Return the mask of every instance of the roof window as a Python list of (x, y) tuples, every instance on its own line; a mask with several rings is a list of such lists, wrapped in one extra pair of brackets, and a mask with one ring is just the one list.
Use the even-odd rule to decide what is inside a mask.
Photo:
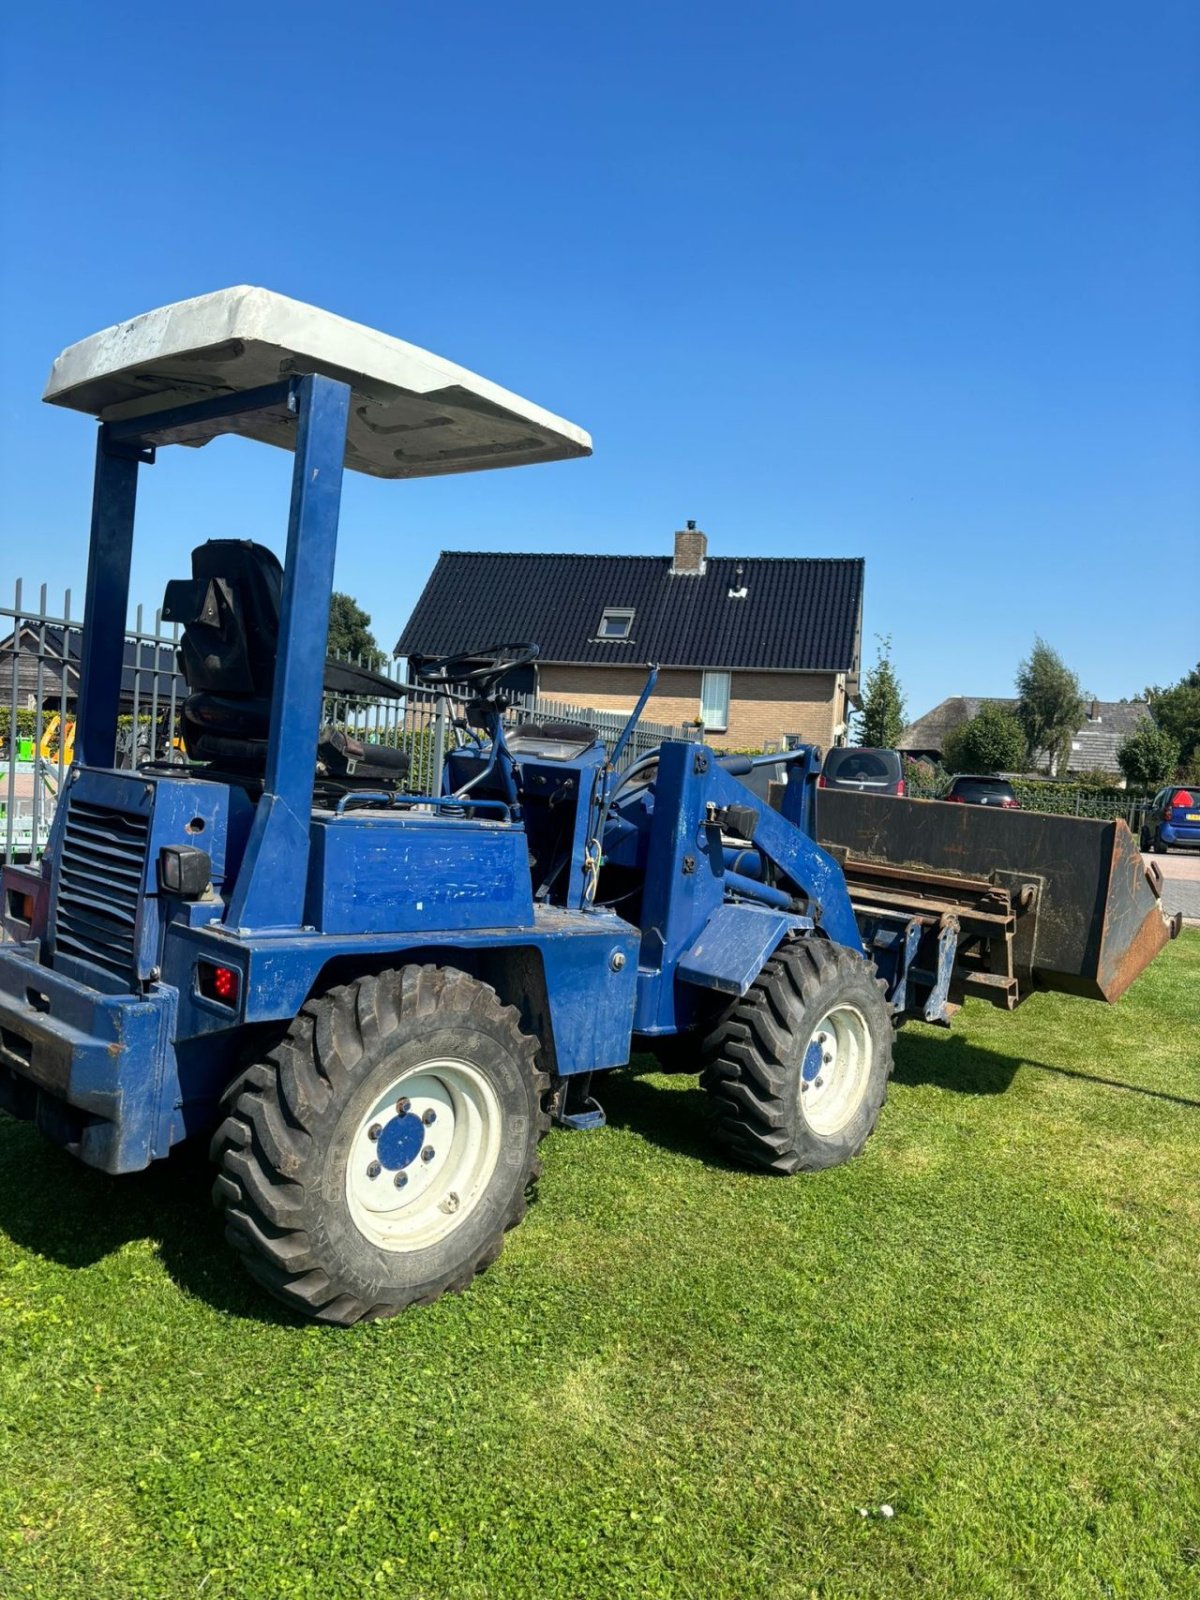
[(609, 608), (603, 611), (597, 635), (601, 639), (628, 639), (631, 634), (635, 613), (633, 609)]

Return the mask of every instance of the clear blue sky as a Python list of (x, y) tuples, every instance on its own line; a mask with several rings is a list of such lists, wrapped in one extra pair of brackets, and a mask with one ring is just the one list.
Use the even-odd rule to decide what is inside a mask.
[[(428, 346), (583, 424), (596, 438), (592, 460), (411, 484), (347, 478), (337, 582), (362, 600), (390, 648), (441, 547), (663, 553), (685, 518), (697, 518), (716, 553), (866, 556), (866, 638), (888, 631), (913, 715), (950, 692), (1008, 693), (1017, 660), (1041, 632), (1103, 699), (1177, 677), (1200, 656), (1200, 13), (1195, 0), (788, 4), (562, 4), (93, 6), (77, 3), (14, 9), (4, 26), (0, 592), (16, 577), (82, 596), (93, 442), (87, 419), (40, 405), (40, 388), (60, 347), (156, 305), (238, 282), (263, 284)], [(144, 477), (133, 593), (151, 608), (195, 541), (219, 534), (281, 541), (289, 457), (228, 439), (199, 452), (167, 452)]]

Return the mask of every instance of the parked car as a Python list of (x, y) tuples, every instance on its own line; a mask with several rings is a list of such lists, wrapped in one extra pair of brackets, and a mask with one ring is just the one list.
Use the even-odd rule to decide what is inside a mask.
[(993, 806), (1011, 810), (1021, 808), (1012, 785), (1007, 779), (994, 775), (972, 775), (964, 774), (954, 776), (948, 790), (942, 799), (952, 802)]
[(905, 789), (900, 758), (897, 752), (891, 749), (838, 746), (830, 749), (826, 755), (818, 782), (819, 788), (833, 788), (868, 793), (903, 796)]
[(1167, 853), (1172, 846), (1200, 846), (1200, 795), (1185, 787), (1173, 784), (1165, 787), (1156, 794), (1149, 804), (1141, 830), (1141, 847), (1144, 851)]

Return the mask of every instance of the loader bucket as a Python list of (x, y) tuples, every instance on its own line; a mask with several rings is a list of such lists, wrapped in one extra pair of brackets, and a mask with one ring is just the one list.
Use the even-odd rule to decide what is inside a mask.
[(1015, 947), (1022, 998), (1033, 987), (1115, 1002), (1179, 930), (1182, 918), (1163, 912), (1159, 869), (1145, 862), (1124, 820), (1103, 821), (961, 804), (866, 795), (824, 788), (818, 795), (816, 830), (820, 844), (845, 862), (851, 878), (855, 862), (884, 866), (913, 894), (915, 906), (928, 896), (930, 877), (992, 885), (1009, 895), (1021, 929)]

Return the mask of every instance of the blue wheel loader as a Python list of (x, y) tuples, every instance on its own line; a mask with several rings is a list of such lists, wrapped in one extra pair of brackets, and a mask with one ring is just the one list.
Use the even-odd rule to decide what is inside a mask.
[[(505, 677), (537, 656), (536, 641), (465, 640), (462, 654), (414, 663), (424, 681), (467, 694), (464, 736), (446, 755), (437, 794), (406, 793), (404, 756), (321, 729), (323, 691), (351, 669), (325, 661), (343, 470), (401, 479), (588, 456), (585, 432), (466, 370), (398, 340), (260, 289), (238, 287), (151, 312), (72, 345), (55, 362), (44, 398), (99, 420), (74, 761), (42, 863), (4, 869), (0, 974), (0, 1104), (86, 1163), (112, 1174), (141, 1170), (190, 1137), (209, 1136), (226, 1236), (256, 1280), (289, 1306), (331, 1325), (383, 1317), (465, 1286), (499, 1254), (505, 1231), (522, 1219), (546, 1129), (600, 1126), (603, 1075), (641, 1052), (699, 1076), (711, 1100), (713, 1136), (736, 1158), (769, 1174), (817, 1173), (860, 1152), (886, 1100), (894, 1030), (909, 1015), (944, 1024), (969, 995), (1009, 1008), (1040, 987), (1114, 1000), (1175, 932), (1125, 826), (817, 790), (820, 750), (773, 755), (769, 787), (751, 761), (679, 739), (624, 767), (623, 746), (653, 687), (654, 668), (620, 745), (610, 750), (589, 728), (510, 722)], [(185, 756), (118, 768), (116, 747), (137, 481), (168, 446), (201, 447), (228, 433), (294, 453), (284, 562), (257, 543), (227, 537), (201, 544), (166, 594), (163, 616), (179, 624)]]

